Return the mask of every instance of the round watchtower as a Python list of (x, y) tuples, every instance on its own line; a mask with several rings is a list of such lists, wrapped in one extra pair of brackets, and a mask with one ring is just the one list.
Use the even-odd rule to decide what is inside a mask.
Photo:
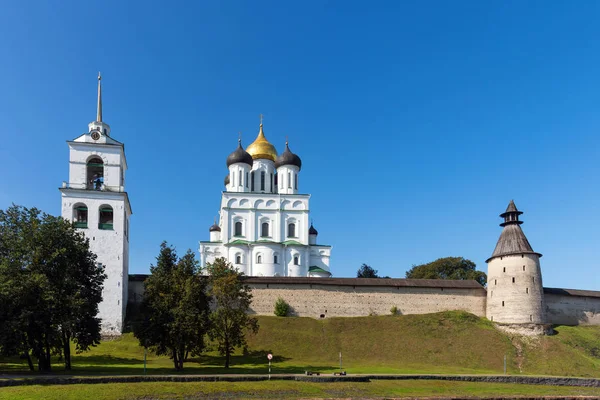
[(522, 212), (517, 209), (512, 199), (505, 212), (500, 215), (505, 221), (500, 225), (503, 229), (492, 256), (487, 260), (488, 266), (487, 299), (486, 315), (488, 319), (494, 322), (509, 324), (545, 324), (546, 320), (542, 278), (539, 259), (542, 255), (540, 253), (534, 252), (520, 226), (523, 222), (518, 219)]

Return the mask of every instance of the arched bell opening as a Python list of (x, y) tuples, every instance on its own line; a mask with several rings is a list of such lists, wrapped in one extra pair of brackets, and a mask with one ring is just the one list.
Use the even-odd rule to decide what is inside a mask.
[(102, 190), (104, 183), (104, 164), (102, 159), (98, 157), (92, 157), (87, 163), (87, 190)]
[(99, 210), (99, 217), (98, 228), (102, 230), (113, 230), (113, 208), (107, 205), (102, 205)]

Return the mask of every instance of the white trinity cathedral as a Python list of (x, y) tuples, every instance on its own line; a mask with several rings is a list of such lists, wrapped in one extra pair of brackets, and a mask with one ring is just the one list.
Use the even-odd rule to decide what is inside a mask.
[(266, 139), (261, 122), (257, 139), (244, 150), (239, 139), (237, 149), (227, 157), (228, 174), (225, 178), (225, 190), (222, 194), (219, 216), (219, 222), (210, 227), (210, 241), (200, 241), (201, 267), (223, 256), (245, 275), (254, 276), (329, 277), (331, 246), (317, 244), (317, 231), (309, 221), (309, 194), (300, 194), (299, 189), (299, 176), (302, 164), (300, 157), (290, 151), (287, 141), (285, 150), (278, 156), (275, 147)]
[[(279, 157), (274, 146), (265, 139), (262, 122), (257, 139), (245, 150), (240, 145), (227, 159), (229, 174), (225, 180), (226, 190), (222, 194), (219, 223), (210, 227), (210, 242), (200, 242), (201, 263), (203, 267), (217, 257), (225, 257), (239, 270), (250, 276), (330, 277), (329, 263), (331, 246), (317, 245), (317, 232), (309, 221), (309, 194), (299, 194), (298, 178), (301, 167), (301, 159), (287, 148)], [(99, 307), (99, 316), (102, 320), (102, 331), (106, 334), (118, 334), (122, 331), (128, 295), (129, 253), (129, 223), (132, 211), (125, 187), (125, 175), (127, 164), (123, 144), (111, 137), (110, 126), (102, 120), (101, 78), (99, 74), (98, 80), (97, 119), (88, 125), (88, 132), (68, 142), (69, 150), (69, 180), (60, 187), (62, 202), (62, 217), (73, 222), (89, 238), (91, 251), (97, 255), (97, 261), (104, 266), (107, 277), (104, 283), (103, 300)]]

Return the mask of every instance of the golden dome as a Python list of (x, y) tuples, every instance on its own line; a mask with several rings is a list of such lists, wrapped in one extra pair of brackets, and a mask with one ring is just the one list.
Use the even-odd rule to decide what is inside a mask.
[(253, 159), (267, 159), (273, 161), (275, 161), (277, 157), (277, 152), (275, 148), (266, 138), (263, 131), (263, 126), (261, 122), (258, 136), (254, 142), (249, 145), (246, 149), (246, 152), (250, 154)]

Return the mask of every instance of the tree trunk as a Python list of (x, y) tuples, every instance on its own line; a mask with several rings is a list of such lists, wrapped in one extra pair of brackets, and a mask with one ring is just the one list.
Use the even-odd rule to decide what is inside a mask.
[(174, 365), (175, 370), (178, 370), (178, 360), (177, 353), (175, 349), (173, 349), (172, 352), (172, 354)]
[(48, 337), (46, 335), (45, 340), (45, 349), (46, 369), (44, 369), (48, 372), (52, 371), (51, 370), (51, 352), (50, 345), (48, 341)]
[(34, 366), (31, 357), (29, 353), (29, 350), (25, 350), (24, 355), (26, 357), (30, 371), (34, 371)]
[(231, 352), (230, 347), (228, 341), (226, 341), (225, 344), (225, 357), (226, 355), (225, 364), (225, 368), (229, 368), (230, 362), (230, 356)]
[(182, 345), (181, 344), (179, 351), (179, 369), (182, 370), (183, 370), (183, 366), (186, 356), (185, 347)]
[(70, 371), (71, 369), (71, 363), (70, 342), (70, 337), (67, 333), (63, 332), (63, 344), (65, 368), (65, 370)]

